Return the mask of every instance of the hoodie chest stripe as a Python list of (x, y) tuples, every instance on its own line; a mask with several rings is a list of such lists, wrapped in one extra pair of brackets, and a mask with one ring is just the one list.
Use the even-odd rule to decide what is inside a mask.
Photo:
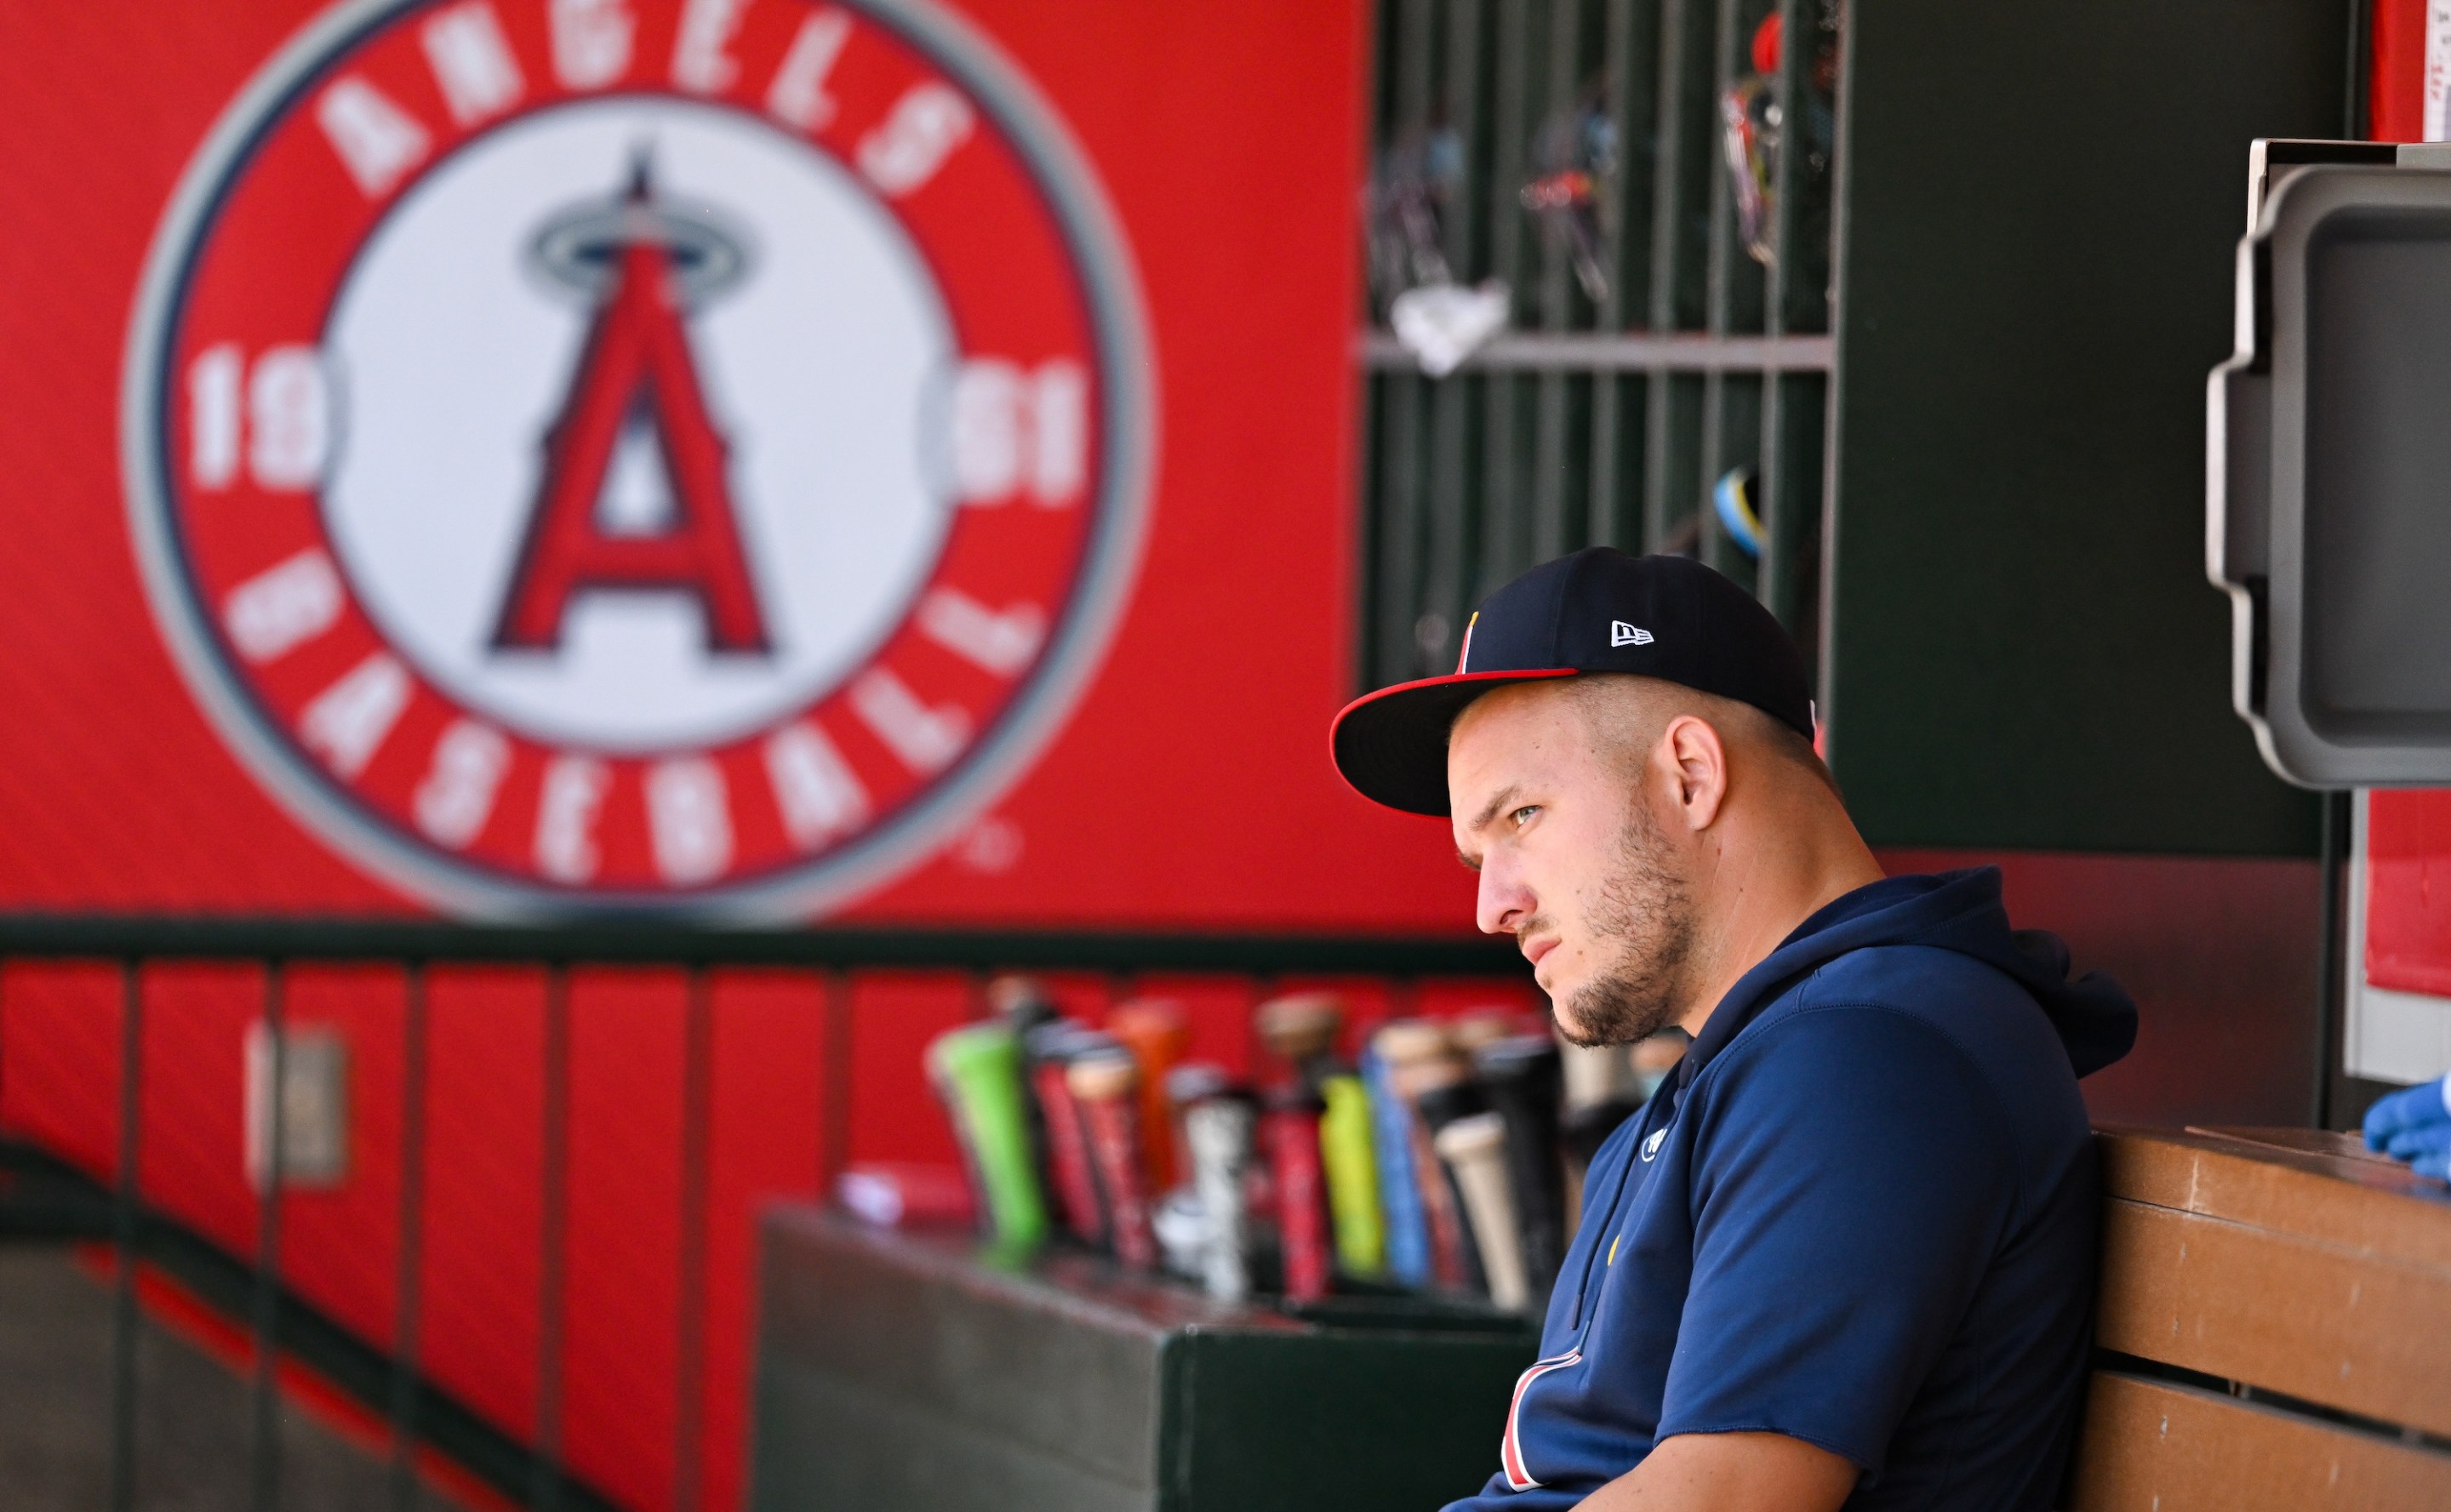
[(1536, 1380), (1543, 1374), (1578, 1364), (1583, 1356), (1578, 1347), (1566, 1354), (1551, 1360), (1537, 1362), (1520, 1377), (1511, 1401), (1501, 1443), (1501, 1468), (1511, 1489), (1520, 1492), (1539, 1486), (1541, 1483), (1531, 1476), (1522, 1458), (1519, 1427), (1520, 1411), (1527, 1393)]

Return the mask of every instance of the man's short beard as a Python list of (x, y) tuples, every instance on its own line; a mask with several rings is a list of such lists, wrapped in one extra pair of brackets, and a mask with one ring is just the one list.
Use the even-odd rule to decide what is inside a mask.
[(1616, 867), (1586, 912), (1583, 927), (1595, 949), (1617, 948), (1606, 966), (1552, 1011), (1560, 1033), (1571, 1043), (1585, 1047), (1637, 1043), (1681, 1018), (1695, 930), (1690, 892), (1683, 877), (1671, 869), (1664, 838), (1649, 814), (1637, 804), (1619, 834)]

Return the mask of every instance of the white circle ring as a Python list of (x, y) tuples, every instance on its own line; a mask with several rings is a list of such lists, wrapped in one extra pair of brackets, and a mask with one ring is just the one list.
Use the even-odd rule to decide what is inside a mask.
[(537, 922), (580, 915), (656, 913), (715, 924), (781, 926), (838, 908), (881, 886), (933, 854), (1015, 782), (1073, 709), (1109, 644), (1137, 570), (1147, 527), (1156, 439), (1156, 382), (1139, 281), (1117, 218), (1087, 159), (1053, 108), (994, 42), (928, 0), (836, 0), (909, 43), (979, 105), (1015, 152), (1059, 229), (1082, 288), (1099, 364), (1098, 461), (1094, 523), (1073, 592), (1051, 629), (1048, 648), (997, 718), (951, 771), (861, 835), (803, 866), (684, 896), (610, 891), (581, 894), (521, 882), (408, 841), (296, 749), (228, 664), (180, 549), (168, 479), (169, 353), (193, 260), (227, 191), (267, 133), (361, 39), (435, 0), (345, 0), (308, 24), (251, 79), (219, 119), (183, 173), (149, 248), (127, 341), (121, 397), (121, 464), (134, 554), (149, 604), (186, 682), (224, 741), (291, 816), (369, 871), (443, 912), (491, 922)]

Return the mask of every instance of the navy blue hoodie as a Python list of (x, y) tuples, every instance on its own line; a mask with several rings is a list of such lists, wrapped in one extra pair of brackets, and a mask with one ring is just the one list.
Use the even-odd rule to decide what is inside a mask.
[(1491, 1483), (1450, 1512), (1525, 1512), (1566, 1507), (1636, 1465), (1661, 1438), (1689, 1433), (1769, 1430), (1842, 1455), (1862, 1471), (1849, 1509), (2048, 1509), (2070, 1447), (2088, 1346), (2098, 1219), (2098, 1179), (2077, 1078), (2126, 1054), (2136, 1032), (2134, 1004), (2098, 972), (2069, 982), (2067, 951), (2053, 935), (2010, 930), (1996, 868), (1880, 880), (1826, 905), (1728, 992), (1672, 1078), (1602, 1147), (1587, 1175), (1582, 1220), (1547, 1312), (1540, 1359), (1518, 1384)]

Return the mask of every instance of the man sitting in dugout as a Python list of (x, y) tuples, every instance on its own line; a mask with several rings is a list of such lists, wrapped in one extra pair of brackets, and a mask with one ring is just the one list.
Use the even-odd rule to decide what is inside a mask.
[(1751, 596), (1698, 562), (1595, 548), (1536, 568), (1489, 596), (1468, 629), (1457, 674), (1380, 691), (1343, 710), (1333, 732), (1339, 770), (1363, 795), (1400, 810), (1449, 817), (1462, 863), (1477, 872), (1479, 927), (1515, 934), (1568, 1040), (1626, 1045), (1675, 1023), (1695, 1036), (1677, 1070), (1593, 1160), (1579, 1226), (1546, 1316), (1539, 1358), (1516, 1385), (1493, 1479), (1448, 1512), (1635, 1509), (2048, 1509), (2054, 1502), (2072, 1443), (2089, 1341), (2100, 1194), (2078, 1078), (2123, 1056), (2135, 1036), (2134, 1005), (2101, 974), (2071, 980), (2057, 938), (2010, 930), (1995, 868), (1885, 878), (1813, 747), (1814, 714), (1796, 646)]

